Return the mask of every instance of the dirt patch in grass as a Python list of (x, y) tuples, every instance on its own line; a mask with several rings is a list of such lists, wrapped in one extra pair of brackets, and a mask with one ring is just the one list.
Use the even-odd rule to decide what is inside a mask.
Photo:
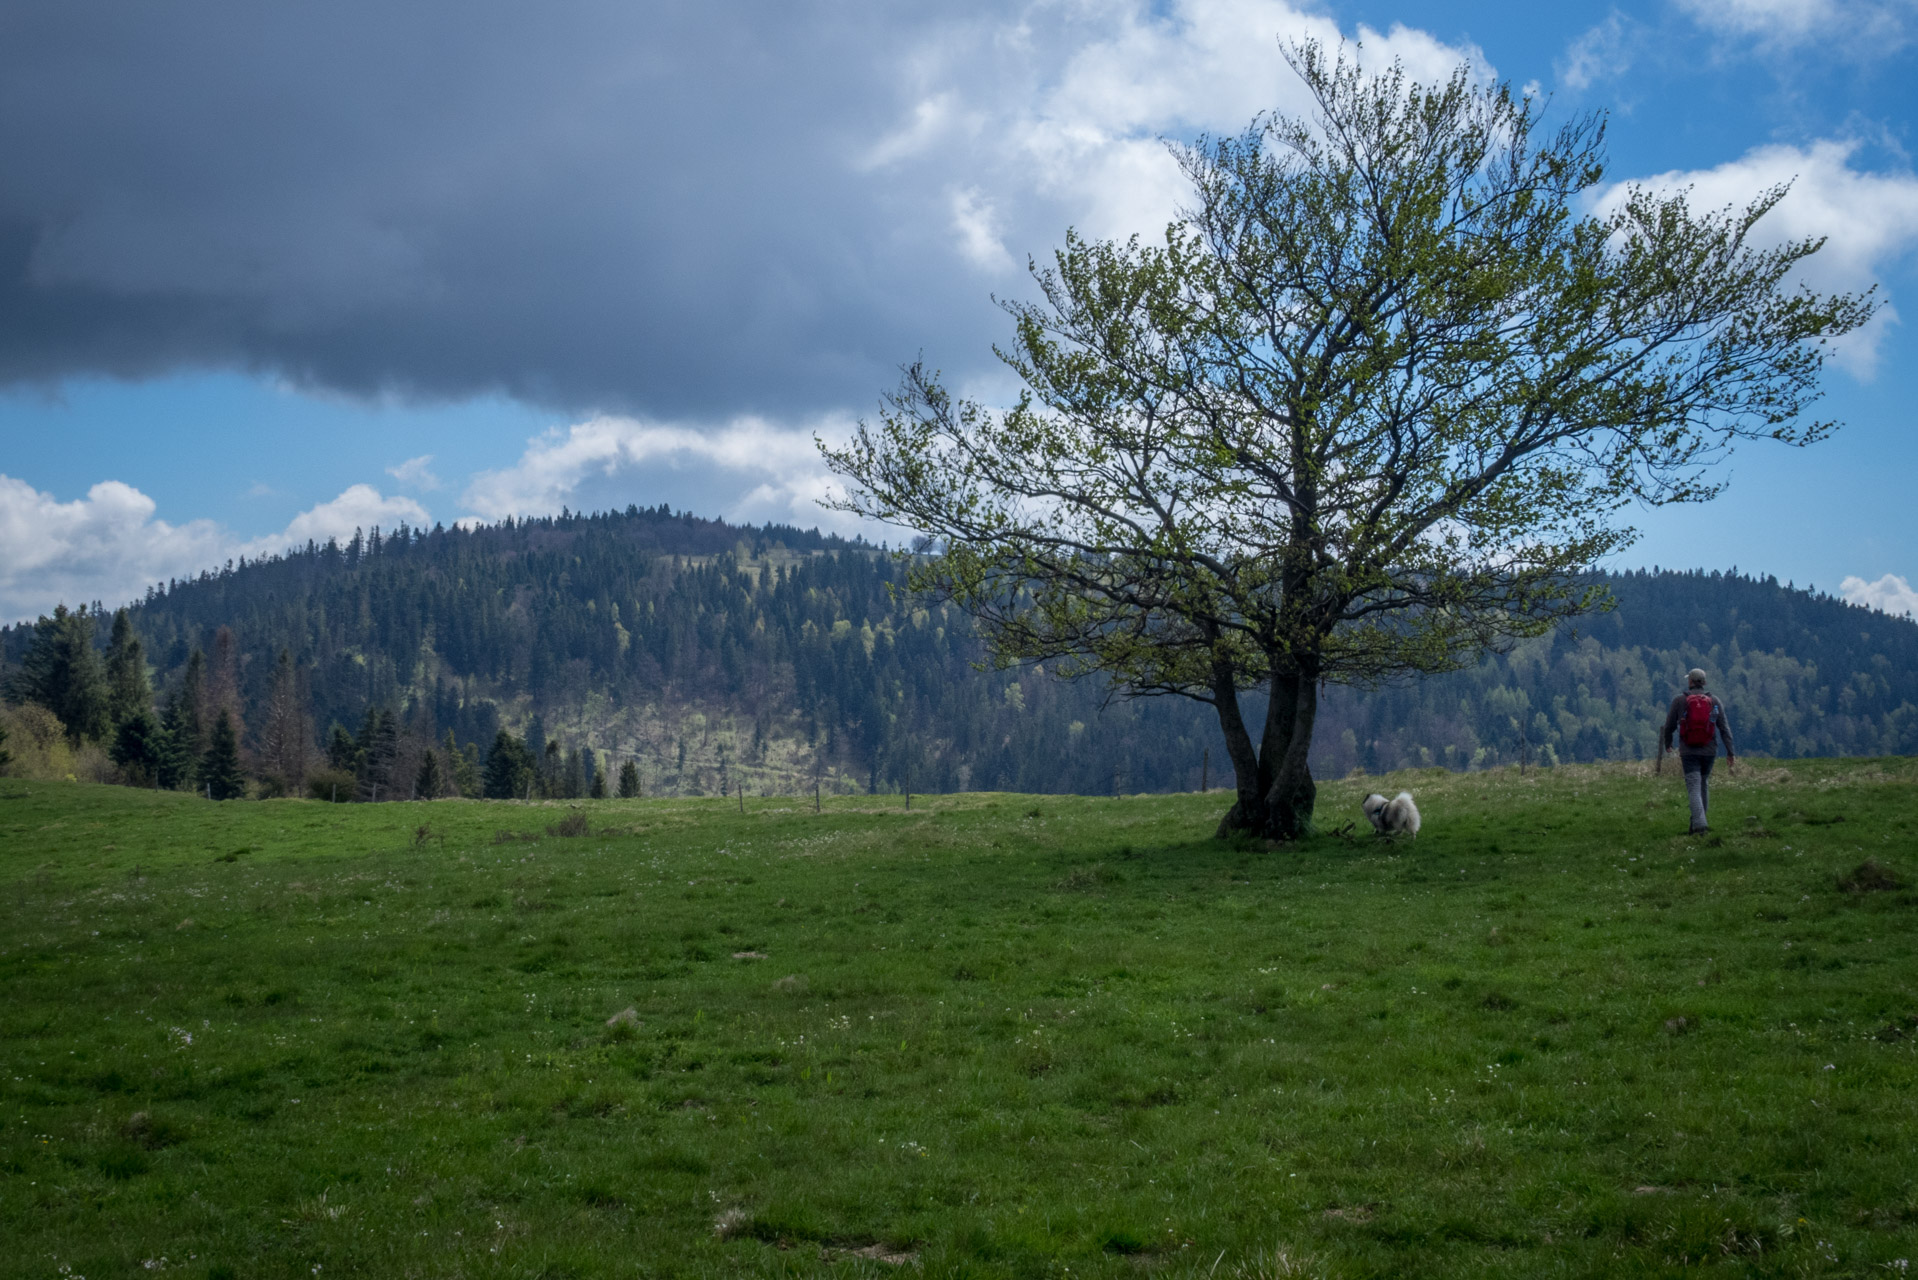
[(901, 1266), (916, 1263), (918, 1259), (917, 1253), (909, 1249), (895, 1248), (882, 1243), (873, 1243), (854, 1247), (829, 1247), (822, 1250), (822, 1254), (826, 1259), (841, 1258), (855, 1258), (878, 1262), (890, 1266)]
[(1356, 1223), (1370, 1222), (1375, 1216), (1380, 1206), (1374, 1203), (1359, 1204), (1328, 1207), (1323, 1212), (1323, 1216), (1328, 1219)]
[(1906, 887), (1906, 880), (1897, 871), (1869, 857), (1848, 873), (1837, 878), (1837, 886), (1840, 891), (1851, 894), (1898, 891)]

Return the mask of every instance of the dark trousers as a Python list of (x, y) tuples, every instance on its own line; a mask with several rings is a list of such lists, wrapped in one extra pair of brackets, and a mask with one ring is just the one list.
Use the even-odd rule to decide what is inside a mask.
[(1716, 756), (1681, 754), (1681, 761), (1691, 809), (1691, 831), (1696, 832), (1704, 830), (1708, 827), (1709, 780)]

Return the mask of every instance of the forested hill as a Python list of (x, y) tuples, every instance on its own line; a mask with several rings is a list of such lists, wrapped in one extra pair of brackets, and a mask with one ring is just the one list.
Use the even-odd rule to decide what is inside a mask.
[(1653, 751), (1665, 707), (1692, 666), (1703, 667), (1725, 704), (1740, 752), (1790, 756), (1918, 753), (1918, 623), (1763, 579), (1724, 573), (1643, 571), (1600, 576), (1617, 606), (1467, 671), (1370, 693), (1332, 691), (1317, 753), (1321, 771), (1431, 763), (1459, 766), (1511, 760), (1521, 749), (1544, 761), (1631, 758)]
[[(1110, 702), (1093, 682), (1061, 683), (1040, 670), (978, 671), (979, 649), (963, 615), (896, 595), (901, 568), (871, 546), (786, 527), (741, 528), (657, 509), (515, 521), (473, 529), (397, 530), (229, 568), (154, 591), (131, 611), (161, 692), (176, 683), (195, 648), (207, 652), (257, 741), (278, 653), (286, 649), (303, 676), (316, 746), (335, 722), (357, 732), (373, 706), (391, 709), (411, 740), (489, 745), (498, 727), (598, 753), (603, 767), (635, 759), (648, 793), (704, 793), (741, 780), (754, 792), (827, 788), (1108, 792), (1196, 788), (1209, 745), (1211, 783), (1226, 781), (1210, 708), (1176, 699)], [(1376, 691), (1329, 690), (1314, 752), (1320, 775), (1434, 763), (1462, 768), (1509, 762), (1632, 757), (1651, 750), (1657, 718), (1688, 667), (1704, 665), (1729, 707), (1741, 752), (1785, 755), (1918, 752), (1918, 625), (1762, 580), (1727, 574), (1636, 573), (1605, 577), (1619, 607), (1465, 672)], [(0, 631), (0, 653), (18, 663), (33, 629)]]

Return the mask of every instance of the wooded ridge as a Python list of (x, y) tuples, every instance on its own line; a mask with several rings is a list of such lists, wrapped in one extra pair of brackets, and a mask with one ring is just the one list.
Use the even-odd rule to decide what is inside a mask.
[[(643, 794), (774, 793), (983, 789), (1092, 793), (1186, 790), (1228, 782), (1209, 708), (1177, 698), (1114, 701), (1096, 683), (1055, 681), (1041, 669), (977, 670), (982, 652), (963, 613), (904, 596), (902, 566), (873, 545), (783, 526), (739, 527), (668, 510), (630, 508), (622, 512), (516, 520), (475, 528), (393, 529), (225, 568), (155, 589), (128, 610), (161, 701), (181, 684), (196, 649), (210, 659), (206, 680), (231, 684), (227, 699), (253, 772), (261, 774), (279, 654), (285, 650), (305, 700), (305, 746), (318, 758), (336, 734), (438, 744), (450, 733), (467, 759), (448, 761), (446, 788), (468, 786), (501, 727), (521, 737), (541, 762), (548, 743), (579, 794), (632, 761)], [(1918, 625), (1768, 579), (1729, 573), (1650, 571), (1601, 576), (1617, 607), (1462, 671), (1375, 690), (1328, 688), (1312, 765), (1320, 777), (1421, 766), (1467, 767), (1642, 757), (1653, 750), (1657, 722), (1688, 667), (1703, 666), (1728, 707), (1741, 753), (1785, 756), (1918, 753)], [(35, 632), (28, 624), (0, 630), (0, 676), (17, 675)], [(387, 793), (403, 799), (414, 779), (413, 760), (395, 761)]]

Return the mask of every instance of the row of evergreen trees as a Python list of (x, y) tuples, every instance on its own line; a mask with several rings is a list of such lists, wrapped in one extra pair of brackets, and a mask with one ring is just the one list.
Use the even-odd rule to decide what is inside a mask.
[(537, 720), (527, 738), (520, 738), (501, 728), (487, 753), (479, 794), (492, 799), (532, 798), (536, 796), (564, 799), (586, 798), (603, 799), (614, 793), (620, 798), (637, 798), (643, 793), (637, 762), (628, 758), (620, 768), (616, 782), (611, 789), (596, 750), (563, 749), (556, 740), (547, 740), (543, 750), (538, 747), (541, 735)]
[[(237, 644), (229, 627), (218, 630), (211, 664), (197, 647), (156, 707), (142, 643), (127, 608), (116, 611), (104, 656), (95, 645), (96, 612), (83, 605), (72, 612), (61, 606), (36, 624), (22, 661), (0, 688), (10, 702), (42, 707), (57, 718), (71, 743), (102, 743), (127, 784), (202, 791), (216, 801), (247, 795), (249, 774), (263, 795), (304, 795), (336, 801), (487, 796), (499, 798), (604, 798), (609, 792), (599, 753), (547, 739), (536, 715), (527, 740), (498, 730), (482, 770), (477, 743), (460, 744), (452, 730), (436, 745), (425, 708), (409, 726), (392, 707), (368, 707), (356, 734), (335, 723), (321, 752), (312, 750), (303, 681), (286, 650), (280, 652), (266, 700), (261, 730), (243, 752), (240, 735), (246, 720), (238, 705)], [(629, 759), (619, 775), (618, 795), (639, 795), (638, 767)], [(5, 725), (0, 725), (0, 769), (11, 762)]]
[[(247, 788), (241, 761), (236, 681), (219, 688), (208, 686), (204, 656), (196, 649), (178, 686), (156, 709), (143, 647), (126, 608), (115, 611), (104, 657), (95, 646), (95, 625), (100, 613), (84, 605), (71, 611), (62, 606), (37, 621), (19, 667), (7, 673), (3, 691), (9, 702), (41, 706), (58, 719), (71, 743), (102, 742), (129, 784), (205, 790), (212, 799), (230, 799), (244, 794)], [(231, 671), (233, 642), (230, 632), (223, 635), (224, 670)]]

